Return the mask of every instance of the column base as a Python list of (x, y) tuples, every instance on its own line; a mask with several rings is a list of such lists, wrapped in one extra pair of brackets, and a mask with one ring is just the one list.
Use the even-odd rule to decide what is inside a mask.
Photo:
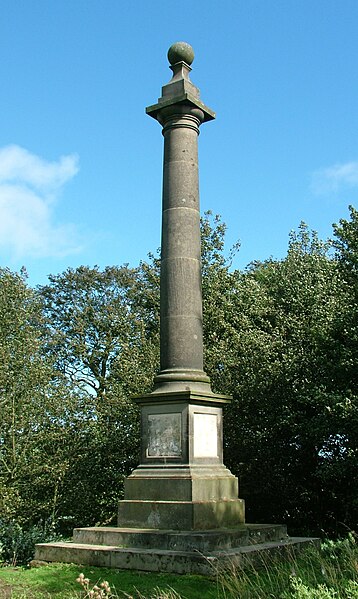
[(167, 370), (163, 370), (154, 378), (154, 389), (153, 394), (159, 393), (188, 392), (188, 391), (197, 392), (210, 395), (213, 395), (210, 384), (210, 379), (205, 372), (200, 370), (169, 369)]

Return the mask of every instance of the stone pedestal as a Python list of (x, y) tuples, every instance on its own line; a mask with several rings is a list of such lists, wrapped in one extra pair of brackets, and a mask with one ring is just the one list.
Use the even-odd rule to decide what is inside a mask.
[(187, 391), (155, 393), (136, 398), (141, 407), (141, 465), (125, 480), (125, 499), (120, 502), (118, 520), (121, 526), (181, 530), (204, 530), (235, 526), (244, 522), (244, 502), (238, 498), (238, 481), (223, 464), (222, 447), (222, 405), (229, 400), (226, 396)]

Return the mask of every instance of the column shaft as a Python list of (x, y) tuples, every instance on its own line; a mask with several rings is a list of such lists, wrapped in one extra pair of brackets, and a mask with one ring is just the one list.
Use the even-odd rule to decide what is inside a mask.
[(203, 369), (202, 307), (201, 292), (200, 220), (199, 207), (198, 162), (197, 139), (199, 131), (199, 120), (194, 117), (190, 120), (189, 115), (178, 118), (174, 118), (167, 122), (163, 130), (164, 140), (163, 198), (162, 231), (161, 280), (161, 370)]
[(164, 144), (162, 237), (161, 264), (161, 322), (160, 329), (161, 343), (161, 371), (155, 382), (160, 384), (171, 382), (186, 388), (191, 385), (208, 385), (209, 380), (203, 371), (203, 344), (200, 225), (198, 168), (198, 140), (199, 128), (204, 116), (201, 110), (185, 104), (164, 109), (159, 119), (163, 126)]

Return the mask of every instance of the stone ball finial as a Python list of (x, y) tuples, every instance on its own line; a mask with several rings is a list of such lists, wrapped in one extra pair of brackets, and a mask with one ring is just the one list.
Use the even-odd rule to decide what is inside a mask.
[(168, 59), (170, 64), (173, 65), (179, 62), (184, 62), (190, 66), (194, 59), (194, 52), (192, 47), (188, 43), (184, 42), (176, 42), (169, 48), (168, 53)]

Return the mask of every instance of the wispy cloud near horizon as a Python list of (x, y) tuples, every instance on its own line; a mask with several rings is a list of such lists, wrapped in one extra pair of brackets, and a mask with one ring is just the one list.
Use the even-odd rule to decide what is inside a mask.
[(28, 257), (52, 257), (65, 256), (80, 251), (80, 245), (76, 228), (72, 223), (58, 224), (55, 221), (55, 204), (64, 185), (76, 175), (79, 169), (77, 155), (69, 155), (60, 157), (58, 161), (50, 162), (17, 145), (10, 145), (0, 149), (0, 246), (11, 252), (15, 258)]
[(336, 164), (332, 166), (316, 170), (312, 175), (311, 184), (312, 192), (318, 195), (340, 191), (345, 188), (358, 187), (358, 161), (353, 161), (342, 164)]

